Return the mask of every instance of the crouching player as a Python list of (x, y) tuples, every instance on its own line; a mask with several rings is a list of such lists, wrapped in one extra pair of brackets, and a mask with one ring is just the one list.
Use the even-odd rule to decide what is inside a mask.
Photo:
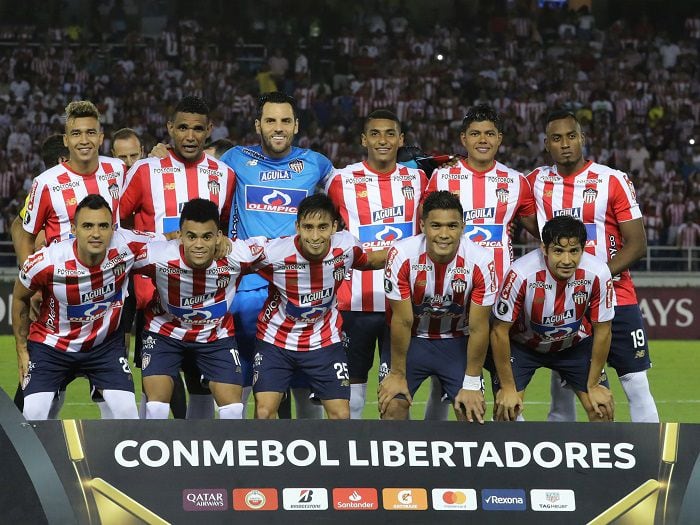
[(337, 211), (330, 198), (322, 194), (316, 194), (302, 200), (297, 211), (296, 235), (272, 240), (265, 245), (263, 262), (257, 264), (258, 274), (270, 282), (268, 298), (258, 318), (253, 390), (256, 402), (256, 416), (261, 419), (275, 418), (281, 401), (295, 372), (299, 371), (308, 379), (313, 395), (322, 402), (329, 419), (348, 419), (350, 390), (346, 352), (342, 340), (342, 321), (337, 306), (336, 293), (350, 268), (366, 270), (383, 268), (387, 251), (363, 252), (361, 245), (353, 235), (346, 231), (337, 232)]
[(464, 235), (463, 209), (458, 198), (448, 191), (437, 191), (425, 198), (423, 205), (421, 223), (422, 234), (397, 241), (389, 251), (385, 273), (385, 290), (391, 309), (390, 343), (383, 346), (380, 369), (379, 406), (382, 419), (407, 419), (412, 397), (425, 379), (434, 375), (442, 382), (444, 394), (453, 402), (457, 419), (482, 422), (485, 410), (481, 375), (489, 340), (489, 315), (495, 300), (497, 284), (493, 255), (487, 250), (475, 244)]
[[(101, 393), (115, 419), (138, 419), (135, 402), (133, 380), (126, 356), (123, 333), (118, 329), (130, 272), (141, 249), (154, 236), (138, 234), (125, 230), (114, 231), (111, 207), (102, 196), (92, 194), (85, 197), (76, 208), (71, 228), (72, 238), (52, 244), (29, 256), (22, 268), (14, 287), (12, 305), (12, 318), (18, 358), (19, 377), (24, 395), (24, 416), (32, 421), (46, 419), (55, 393), (67, 379), (83, 373)], [(43, 294), (39, 318), (29, 325), (30, 298), (37, 291)]]
[(497, 420), (514, 420), (522, 410), (525, 389), (537, 369), (543, 367), (559, 372), (576, 393), (586, 411), (590, 421), (612, 421), (614, 414), (613, 398), (602, 373), (611, 343), (611, 321), (614, 316), (614, 294), (612, 278), (607, 265), (596, 257), (583, 252), (587, 237), (585, 225), (569, 215), (551, 218), (542, 228), (542, 247), (515, 261), (506, 275), (495, 310), (495, 320), (490, 337), (500, 386), (496, 395), (495, 414)]

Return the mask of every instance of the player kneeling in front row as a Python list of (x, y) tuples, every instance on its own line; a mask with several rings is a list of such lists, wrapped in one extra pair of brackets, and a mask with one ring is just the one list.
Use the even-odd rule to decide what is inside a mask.
[(342, 322), (337, 306), (336, 293), (350, 268), (361, 270), (381, 269), (384, 265), (386, 251), (363, 252), (361, 245), (353, 235), (346, 231), (337, 232), (337, 210), (328, 195), (316, 194), (302, 200), (298, 208), (296, 227), (297, 235), (270, 240), (264, 247), (265, 256), (261, 263), (256, 263), (258, 273), (269, 282), (269, 296), (258, 318), (253, 390), (256, 402), (256, 417), (260, 419), (275, 419), (280, 404), (295, 372), (301, 372), (308, 379), (314, 396), (321, 401), (329, 419), (348, 419), (350, 391), (346, 353), (341, 336)]
[[(252, 263), (261, 257), (263, 237), (252, 238), (247, 241), (232, 241), (223, 237), (219, 224), (219, 209), (214, 202), (198, 198), (185, 203), (179, 221), (180, 239), (164, 242), (154, 242), (145, 247), (136, 264), (136, 271), (150, 276), (157, 290), (145, 310), (145, 329), (143, 335), (142, 367), (143, 383), (148, 400), (146, 407), (146, 419), (168, 419), (174, 382), (186, 353), (191, 352), (218, 405), (220, 419), (241, 419), (243, 414), (242, 394), (243, 372), (234, 335), (234, 320), (229, 312), (241, 274), (249, 272)], [(217, 245), (222, 242), (232, 243), (232, 250), (226, 258), (215, 259)]]
[(448, 191), (437, 191), (428, 196), (423, 203), (421, 223), (422, 234), (397, 241), (389, 251), (385, 273), (385, 290), (391, 309), (390, 344), (385, 344), (382, 351), (378, 398), (381, 419), (407, 419), (412, 397), (425, 379), (434, 375), (441, 381), (445, 396), (452, 400), (458, 420), (483, 421), (485, 406), (481, 375), (489, 340), (489, 315), (496, 296), (497, 285), (493, 255), (487, 250), (475, 244), (464, 235), (463, 209), (458, 198)]
[(513, 421), (522, 410), (525, 389), (537, 369), (543, 367), (557, 371), (578, 396), (591, 421), (613, 421), (615, 404), (602, 372), (610, 348), (611, 336), (611, 321), (614, 316), (614, 293), (611, 275), (607, 265), (596, 257), (583, 252), (587, 236), (585, 224), (570, 216), (565, 215), (551, 218), (543, 227), (541, 249), (536, 250), (515, 261), (506, 275), (495, 310), (495, 320), (490, 337), (500, 386), (496, 395), (495, 416), (497, 420)]
[[(118, 329), (130, 271), (139, 252), (154, 237), (123, 230), (114, 231), (112, 209), (101, 195), (88, 195), (77, 205), (71, 228), (74, 238), (51, 244), (28, 257), (13, 288), (12, 319), (18, 357), (19, 376), (24, 395), (24, 416), (31, 420), (47, 419), (54, 395), (67, 378), (83, 373), (101, 393), (115, 419), (137, 419), (133, 382), (126, 355), (123, 333)], [(37, 290), (43, 294), (39, 318), (30, 324), (29, 319), (30, 299)]]

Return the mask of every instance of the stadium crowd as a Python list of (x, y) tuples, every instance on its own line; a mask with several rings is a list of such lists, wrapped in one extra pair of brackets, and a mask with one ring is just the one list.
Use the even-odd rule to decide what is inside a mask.
[[(484, 2), (477, 12), (459, 13), (470, 17), (469, 31), (454, 19), (427, 27), (408, 10), (382, 3), (341, 7), (332, 3), (327, 13), (290, 17), (289, 8), (250, 10), (231, 29), (206, 25), (207, 18), (169, 22), (157, 40), (143, 35), (134, 2), (102, 2), (86, 24), (66, 23), (64, 27), (3, 26), (0, 32), (0, 132), (0, 237), (7, 238), (8, 227), (31, 184), (31, 179), (45, 168), (38, 153), (42, 140), (51, 133), (62, 133), (62, 110), (70, 100), (89, 99), (98, 102), (107, 138), (113, 130), (128, 126), (138, 131), (147, 147), (163, 139), (165, 114), (185, 94), (200, 96), (211, 105), (216, 124), (211, 139), (227, 138), (238, 144), (255, 144), (258, 136), (250, 125), (258, 93), (277, 89), (295, 95), (301, 111), (298, 145), (322, 152), (341, 167), (363, 155), (357, 138), (363, 117), (375, 108), (392, 107), (406, 128), (406, 145), (415, 144), (430, 153), (463, 153), (457, 131), (468, 106), (488, 102), (502, 113), (506, 124), (500, 158), (524, 173), (547, 162), (543, 144), (543, 120), (548, 108), (563, 106), (575, 111), (587, 134), (587, 157), (628, 172), (637, 189), (650, 245), (698, 245), (698, 235), (678, 237), (683, 222), (697, 223), (700, 212), (700, 128), (700, 85), (697, 66), (700, 41), (700, 15), (691, 15), (673, 32), (644, 15), (621, 18), (604, 27), (584, 8), (576, 12), (561, 9), (530, 7), (530, 2)], [(331, 29), (334, 17), (345, 21), (339, 30)], [(106, 139), (102, 151), (108, 154), (111, 144)]]

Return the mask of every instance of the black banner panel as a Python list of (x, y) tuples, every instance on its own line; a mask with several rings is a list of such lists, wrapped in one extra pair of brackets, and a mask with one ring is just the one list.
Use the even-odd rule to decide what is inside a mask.
[(0, 499), (5, 517), (26, 510), (28, 516), (43, 516), (51, 524), (51, 509), (30, 465), (38, 451), (20, 446), (12, 436), (13, 426), (23, 424), (23, 432), (35, 434), (49, 463), (46, 470), (57, 473), (64, 499), (69, 501), (77, 523), (127, 524), (132, 523), (395, 523), (412, 523), (548, 524), (553, 523), (700, 524), (700, 425), (608, 423), (489, 423), (478, 426), (455, 422), (308, 421), (289, 420), (269, 421), (48, 421), (29, 424), (3, 421), (2, 465), (10, 465), (15, 494), (27, 494), (27, 500)]

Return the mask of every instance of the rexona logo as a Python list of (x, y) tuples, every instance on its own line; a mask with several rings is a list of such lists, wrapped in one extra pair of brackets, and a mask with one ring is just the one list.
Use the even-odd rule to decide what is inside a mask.
[(283, 508), (286, 510), (328, 510), (328, 497), (326, 488), (285, 488), (283, 491)]
[(228, 509), (228, 504), (227, 491), (224, 489), (184, 489), (182, 492), (182, 502), (184, 511), (223, 511)]
[(385, 510), (427, 510), (428, 506), (427, 501), (427, 490), (420, 488), (384, 488), (382, 492), (383, 505)]
[(334, 488), (332, 493), (333, 499), (333, 506), (335, 510), (377, 510), (379, 506), (378, 503), (378, 494), (376, 489), (372, 488)]
[(485, 489), (481, 491), (482, 509), (490, 511), (522, 511), (526, 510), (526, 495), (524, 490), (518, 489)]
[(442, 511), (445, 510), (458, 510), (469, 511), (477, 509), (477, 500), (476, 491), (473, 489), (441, 488), (434, 488), (432, 492), (433, 509)]
[(575, 498), (575, 494), (573, 490), (554, 489), (532, 489), (530, 492), (531, 507), (533, 511), (554, 512), (570, 512), (576, 510)]
[(274, 511), (278, 509), (278, 494), (276, 489), (272, 488), (240, 488), (238, 489), (233, 489), (233, 509), (239, 511)]

